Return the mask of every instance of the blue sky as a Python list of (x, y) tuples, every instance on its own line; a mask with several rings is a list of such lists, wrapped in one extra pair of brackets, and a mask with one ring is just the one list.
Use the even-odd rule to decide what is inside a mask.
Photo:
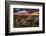
[(32, 9), (20, 8), (14, 8), (14, 12), (17, 12), (25, 10), (26, 11), (31, 12), (35, 11), (39, 11), (39, 9)]

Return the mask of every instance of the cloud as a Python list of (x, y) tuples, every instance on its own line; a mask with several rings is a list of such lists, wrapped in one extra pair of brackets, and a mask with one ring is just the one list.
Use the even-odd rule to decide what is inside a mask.
[(28, 13), (28, 11), (24, 10), (22, 11), (16, 12), (16, 14), (23, 13)]

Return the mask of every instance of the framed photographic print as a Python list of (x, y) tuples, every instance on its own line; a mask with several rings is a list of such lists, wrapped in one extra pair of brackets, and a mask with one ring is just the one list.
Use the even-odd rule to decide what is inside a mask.
[(45, 13), (44, 15), (45, 11), (45, 5), (44, 7), (45, 4), (44, 3), (36, 2), (22, 2), (18, 1), (20, 2), (16, 1), (6, 1), (5, 4), (6, 2), (5, 7), (6, 8), (5, 11), (6, 11), (5, 14), (5, 23), (6, 21), (5, 26), (6, 24), (5, 29), (6, 29), (5, 32), (6, 30), (6, 35), (10, 35), (23, 34), (29, 34), (40, 33), (44, 33), (45, 29), (44, 27), (45, 25), (45, 17), (44, 19)]

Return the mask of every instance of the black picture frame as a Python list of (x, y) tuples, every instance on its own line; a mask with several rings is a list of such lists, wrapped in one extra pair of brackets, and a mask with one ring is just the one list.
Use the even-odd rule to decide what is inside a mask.
[[(45, 3), (39, 2), (26, 2), (14, 1), (5, 1), (5, 35), (17, 35), (22, 34), (20, 35), (25, 34), (36, 34), (41, 33), (45, 33)], [(43, 15), (43, 21), (42, 19), (43, 28), (42, 26), (43, 30), (42, 31), (38, 31), (26, 32), (21, 32), (15, 33), (17, 32), (13, 33), (9, 33), (9, 10), (10, 12), (9, 5), (11, 4), (15, 4), (16, 3), (23, 3), (30, 4), (41, 5), (43, 6), (42, 10), (43, 12), (41, 13), (43, 13), (42, 17)]]

